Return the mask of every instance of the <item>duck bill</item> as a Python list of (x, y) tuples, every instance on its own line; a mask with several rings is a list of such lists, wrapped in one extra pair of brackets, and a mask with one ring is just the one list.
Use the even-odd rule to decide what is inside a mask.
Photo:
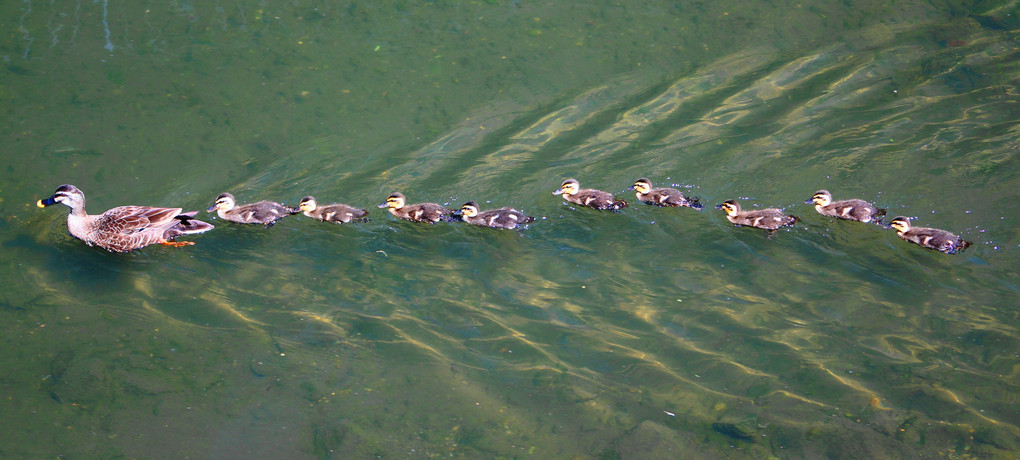
[(723, 205), (721, 204), (715, 206), (715, 209), (720, 210), (724, 209), (723, 208)]
[(214, 205), (207, 209), (207, 212), (213, 212), (217, 210), (218, 206), (214, 204)]
[(377, 208), (385, 208), (389, 206), (388, 202), (385, 202), (377, 206)]
[(809, 199), (805, 201), (805, 204), (814, 204), (814, 200), (813, 199)]
[(54, 200), (55, 196), (52, 196), (44, 200), (38, 200), (36, 204), (38, 208), (43, 208), (57, 203), (58, 202)]
[(563, 189), (561, 188), (551, 193), (554, 195), (561, 195), (563, 193)]

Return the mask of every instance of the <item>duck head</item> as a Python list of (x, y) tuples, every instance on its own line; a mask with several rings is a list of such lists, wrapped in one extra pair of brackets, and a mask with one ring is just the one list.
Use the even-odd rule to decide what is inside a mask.
[(831, 193), (826, 190), (819, 190), (808, 200), (805, 201), (805, 204), (815, 204), (819, 206), (826, 206), (830, 204), (832, 199)]
[(567, 179), (561, 184), (560, 188), (553, 192), (553, 195), (572, 195), (576, 194), (579, 190), (579, 184), (577, 180), (571, 179)]
[(714, 208), (721, 210), (724, 210), (728, 216), (736, 216), (741, 211), (740, 205), (736, 201), (732, 200), (728, 200), (718, 205)]
[(405, 196), (398, 192), (395, 192), (387, 197), (386, 201), (378, 206), (378, 208), (386, 208), (399, 209), (405, 206)]
[(234, 196), (229, 193), (223, 193), (218, 196), (214, 202), (213, 206), (208, 208), (207, 212), (211, 212), (220, 210), (223, 211), (228, 211), (232, 209), (236, 206), (236, 202)]
[(456, 214), (469, 218), (474, 217), (479, 214), (479, 207), (474, 201), (470, 201), (463, 204), (460, 209)]
[(634, 183), (628, 190), (634, 190), (638, 193), (645, 194), (652, 190), (652, 184), (648, 179), (644, 178), (638, 178)]
[(302, 198), (300, 202), (298, 207), (300, 211), (305, 212), (313, 211), (317, 208), (317, 204), (315, 199), (311, 196), (307, 196)]
[(41, 208), (59, 203), (65, 205), (73, 209), (83, 209), (85, 200), (84, 193), (73, 185), (66, 184), (58, 187), (51, 197), (37, 201), (36, 205)]
[(902, 216), (898, 216), (889, 222), (889, 227), (896, 229), (898, 233), (905, 233), (909, 231), (911, 227), (911, 225), (908, 217)]

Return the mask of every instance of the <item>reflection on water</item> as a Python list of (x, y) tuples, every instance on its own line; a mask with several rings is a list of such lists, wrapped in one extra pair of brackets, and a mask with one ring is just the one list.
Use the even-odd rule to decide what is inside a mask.
[[(672, 458), (767, 457), (771, 458), (1008, 457), (1020, 450), (1017, 406), (1017, 218), (1015, 5), (980, 16), (943, 17), (937, 8), (909, 20), (902, 11), (855, 11), (846, 24), (812, 22), (794, 38), (755, 24), (776, 24), (778, 12), (670, 5), (644, 12), (607, 5), (561, 8), (485, 1), (456, 8), (439, 3), (267, 7), (24, 3), (6, 8), (20, 35), (5, 38), (0, 101), (18, 122), (4, 129), (10, 159), (37, 150), (37, 161), (10, 161), (0, 193), (0, 237), (8, 267), (0, 300), (4, 323), (5, 440), (0, 450), (11, 456), (184, 457), (537, 457)], [(92, 213), (120, 204), (175, 205), (204, 210), (224, 190), (244, 201), (271, 199), (294, 204), (305, 194), (371, 208), (370, 221), (336, 226), (295, 215), (268, 229), (219, 221), (191, 247), (107, 255), (68, 237), (63, 216), (29, 207), (34, 199), (67, 181), (84, 187)], [(575, 209), (550, 194), (565, 176), (617, 194), (641, 176), (688, 190), (709, 206), (738, 196), (750, 206), (780, 206), (803, 221), (773, 234), (730, 225), (719, 211), (634, 206), (619, 213)], [(903, 243), (889, 228), (824, 218), (802, 202), (820, 187), (868, 201), (978, 242), (961, 256), (946, 256)], [(516, 206), (539, 218), (522, 232), (398, 221), (373, 206), (398, 189), (412, 201)], [(790, 17), (850, 17), (840, 6), (787, 7)], [(68, 62), (87, 68), (77, 83), (55, 76)]]

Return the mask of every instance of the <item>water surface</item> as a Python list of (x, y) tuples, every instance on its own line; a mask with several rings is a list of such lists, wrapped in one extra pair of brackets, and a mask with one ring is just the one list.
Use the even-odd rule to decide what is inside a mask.
[[(4, 457), (393, 458), (721, 458), (1013, 458), (1020, 451), (1017, 190), (1018, 7), (1014, 2), (768, 3), (533, 4), (524, 2), (214, 3), (24, 2), (3, 6), (0, 83), (4, 169), (0, 170), (3, 364)], [(246, 202), (269, 198), (294, 204), (305, 194), (369, 208), (371, 221), (336, 227), (296, 215), (269, 229), (223, 222), (186, 248), (157, 247), (111, 255), (67, 235), (64, 209), (33, 207), (63, 182), (81, 187), (93, 214), (124, 203), (206, 209), (223, 190)], [(947, 256), (900, 241), (891, 229), (822, 217), (802, 202), (822, 187), (840, 198), (861, 197), (922, 224), (959, 232), (975, 244), (961, 255)], [(374, 207), (396, 190), (414, 201), (520, 207), (539, 220), (522, 232), (400, 222)], [(737, 198), (747, 207), (781, 206), (803, 222), (772, 234), (731, 225), (712, 205)], [(567, 176), (633, 201), (622, 213), (605, 213), (568, 206), (551, 194)], [(625, 188), (642, 175), (702, 198), (704, 211), (641, 206)]]

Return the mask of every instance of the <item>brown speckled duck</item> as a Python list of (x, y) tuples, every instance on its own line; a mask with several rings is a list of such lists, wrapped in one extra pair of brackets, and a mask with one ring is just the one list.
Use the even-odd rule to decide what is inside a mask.
[(842, 219), (853, 220), (867, 223), (872, 222), (879, 222), (880, 218), (886, 214), (886, 210), (878, 208), (870, 203), (860, 199), (850, 199), (837, 201), (833, 202), (831, 193), (826, 190), (818, 190), (805, 204), (815, 204), (815, 208), (818, 213), (822, 215), (834, 217)]
[(772, 208), (760, 209), (748, 211), (742, 211), (739, 204), (733, 200), (728, 200), (723, 203), (716, 206), (716, 209), (724, 210), (727, 214), (727, 219), (732, 223), (737, 225), (754, 227), (773, 231), (784, 226), (792, 225), (800, 220), (797, 217), (784, 214), (780, 209)]
[(672, 188), (653, 188), (651, 182), (646, 178), (638, 178), (628, 190), (636, 190), (636, 195), (638, 200), (650, 205), (655, 205), (665, 207), (690, 207), (697, 210), (701, 210), (703, 206), (697, 198), (690, 198), (684, 195), (680, 190)]
[(300, 201), (298, 209), (306, 216), (317, 219), (322, 221), (340, 224), (349, 222), (353, 220), (365, 221), (368, 211), (341, 203), (319, 206), (313, 196), (306, 196)]
[(378, 206), (380, 208), (389, 208), (389, 212), (395, 217), (416, 222), (435, 223), (443, 220), (450, 221), (453, 211), (437, 203), (421, 203), (408, 205), (404, 196), (401, 193), (397, 192), (388, 196), (386, 201)]
[(300, 210), (276, 202), (268, 201), (237, 205), (234, 196), (229, 193), (223, 193), (216, 198), (213, 205), (206, 212), (216, 211), (219, 218), (238, 223), (263, 224), (268, 228), (284, 217), (300, 212)]
[(495, 228), (516, 229), (525, 224), (533, 222), (535, 219), (515, 209), (506, 207), (493, 210), (480, 211), (478, 204), (473, 201), (470, 201), (462, 205), (459, 212), (463, 221), (475, 225)]
[(898, 216), (893, 219), (890, 223), (891, 227), (897, 230), (897, 235), (904, 240), (914, 243), (926, 248), (935, 250), (949, 254), (954, 254), (962, 251), (971, 245), (971, 242), (965, 240), (961, 237), (948, 231), (934, 228), (916, 227), (912, 227), (908, 217)]
[(560, 188), (553, 192), (554, 195), (562, 195), (563, 200), (579, 205), (601, 210), (618, 210), (627, 207), (628, 203), (623, 200), (615, 198), (612, 194), (600, 190), (590, 189), (580, 189), (578, 180), (572, 179), (567, 179), (561, 184)]
[(164, 208), (144, 206), (123, 206), (112, 208), (99, 215), (88, 215), (84, 208), (85, 200), (84, 193), (73, 185), (61, 185), (50, 198), (37, 201), (37, 206), (44, 207), (59, 203), (67, 206), (71, 209), (66, 223), (70, 234), (91, 246), (95, 245), (112, 252), (125, 252), (158, 243), (173, 246), (183, 246), (195, 244), (191, 242), (174, 242), (173, 239), (181, 235), (201, 233), (213, 229), (213, 225), (193, 218), (198, 211), (183, 213), (181, 208)]

